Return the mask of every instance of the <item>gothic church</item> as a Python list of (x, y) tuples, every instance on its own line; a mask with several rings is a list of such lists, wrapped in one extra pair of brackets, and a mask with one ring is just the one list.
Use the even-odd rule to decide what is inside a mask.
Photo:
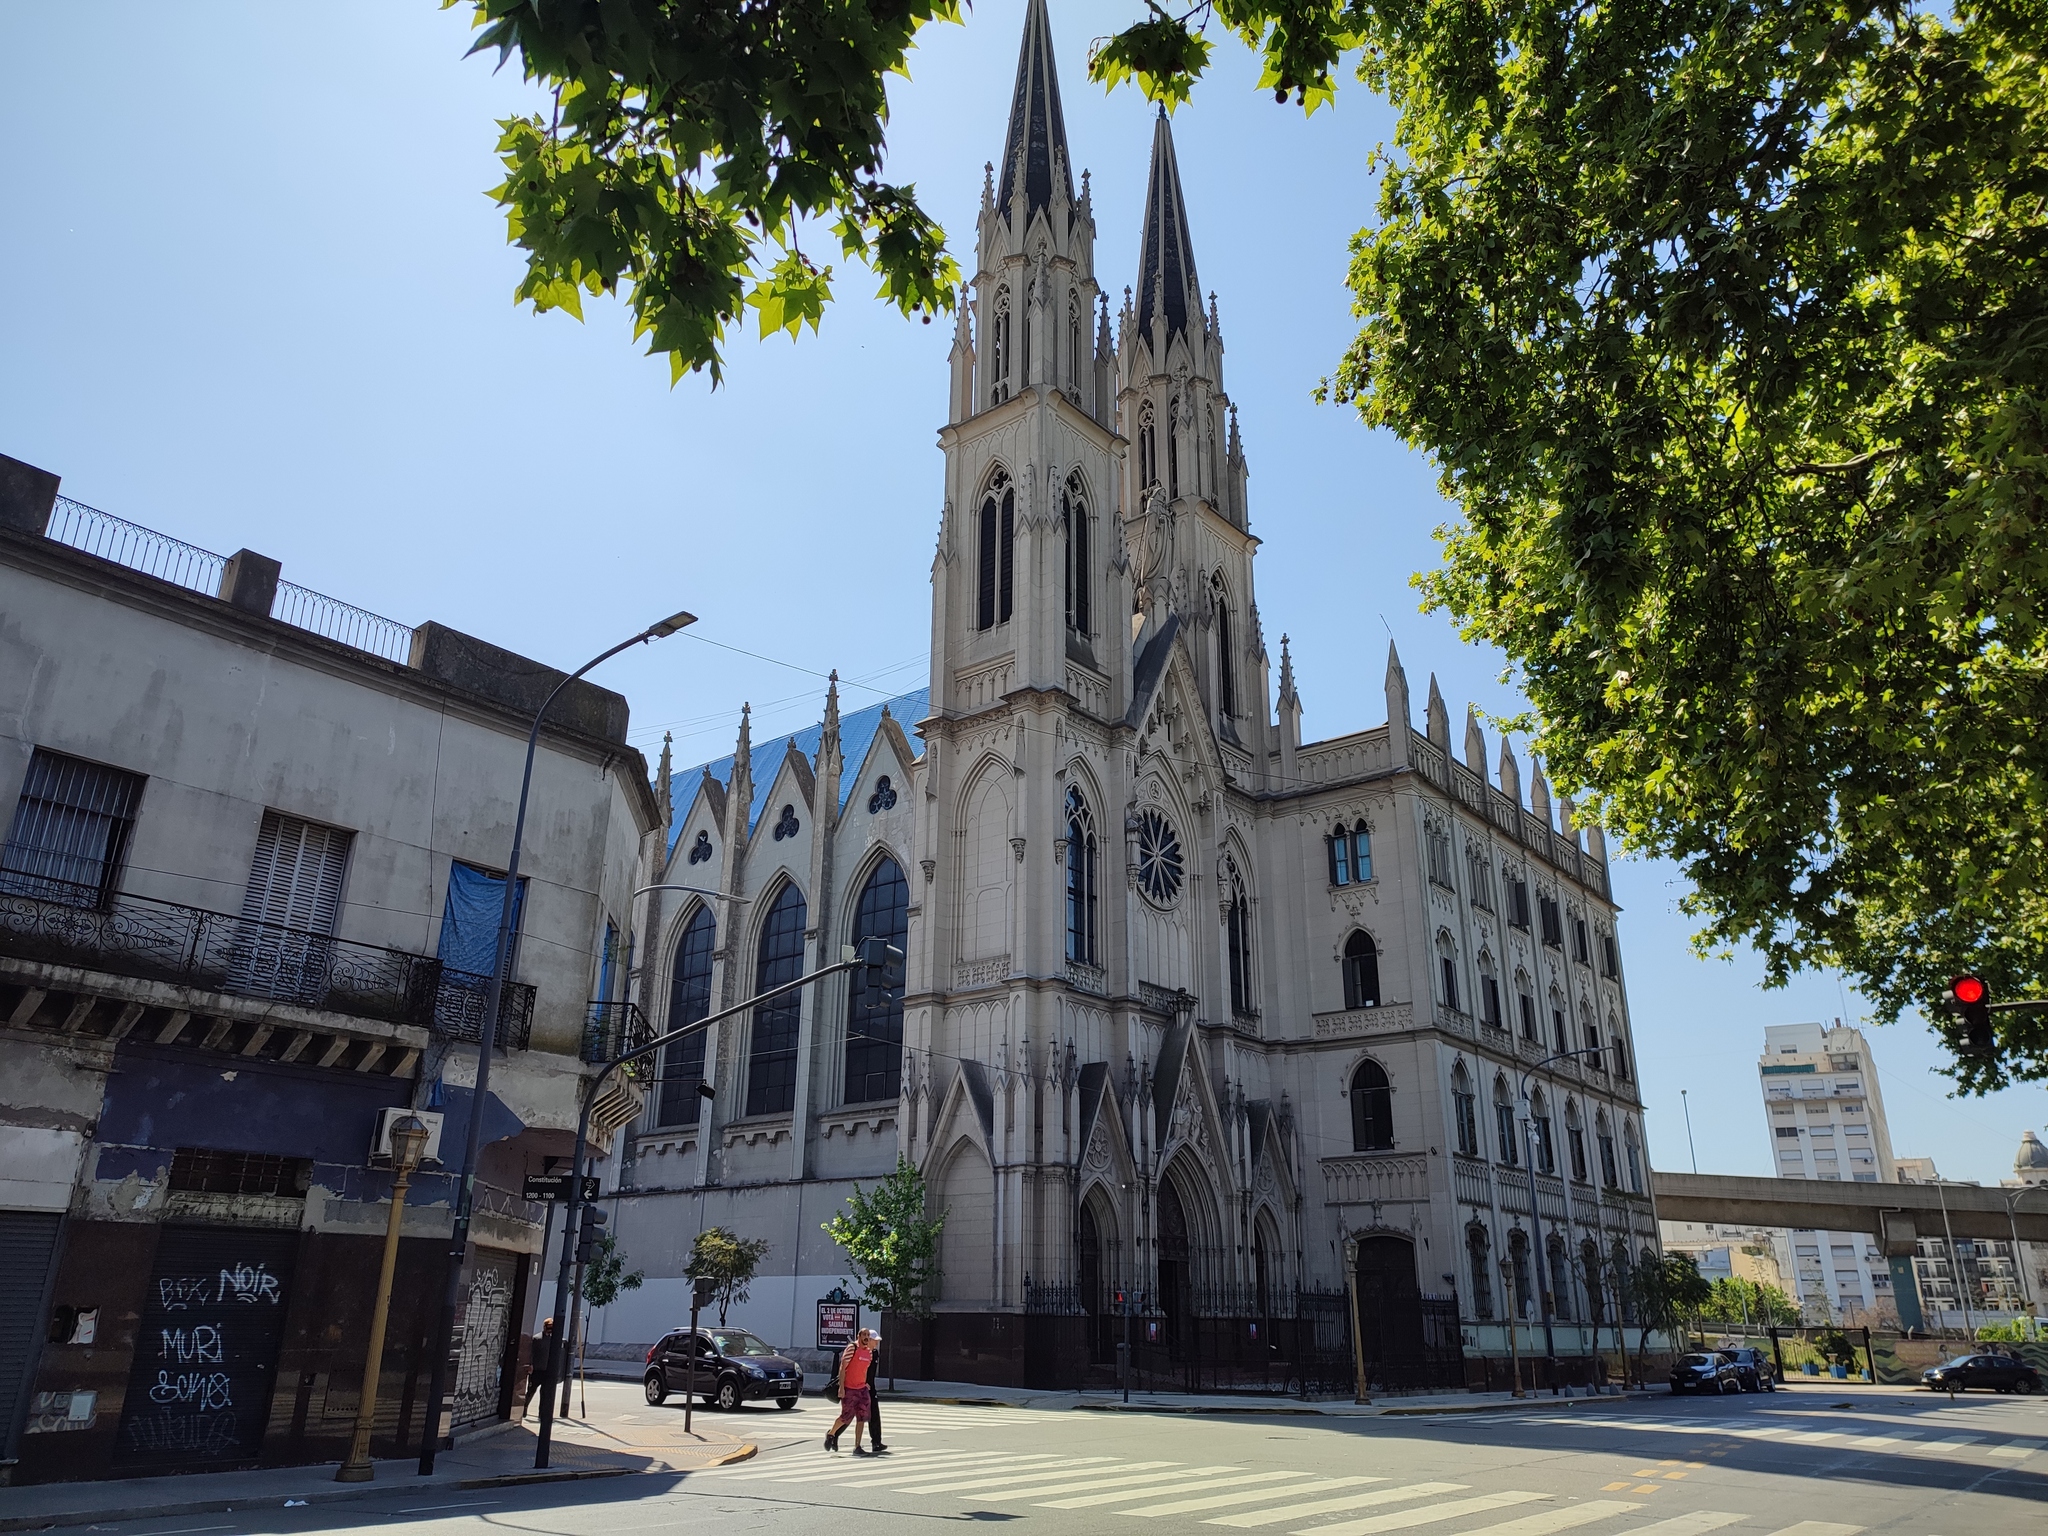
[(642, 1345), (685, 1318), (690, 1240), (712, 1223), (770, 1241), (760, 1280), (732, 1320), (805, 1354), (814, 1346), (814, 1303), (847, 1275), (820, 1226), (851, 1189), (910, 1157), (947, 1215), (933, 1317), (914, 1332), (921, 1371), (947, 1379), (1069, 1387), (1103, 1375), (1127, 1326), (1145, 1370), (1192, 1387), (1299, 1385), (1351, 1367), (1340, 1319), (1352, 1266), (1369, 1369), (1387, 1387), (1502, 1381), (1510, 1318), (1537, 1354), (1547, 1313), (1564, 1379), (1587, 1379), (1613, 1336), (1615, 1274), (1655, 1241), (1631, 1028), (1602, 841), (1502, 746), (1495, 764), (1469, 710), (1458, 752), (1433, 678), (1418, 731), (1401, 662), (1389, 651), (1385, 725), (1308, 743), (1284, 638), (1276, 685), (1258, 608), (1246, 454), (1226, 385), (1218, 301), (1203, 293), (1168, 119), (1154, 127), (1139, 268), (1114, 317), (1094, 265), (1095, 208), (1068, 150), (1044, 0), (1030, 0), (1003, 153), (982, 189), (972, 278), (953, 344), (927, 688), (843, 717), (834, 687), (819, 726), (756, 746), (745, 722), (732, 757), (660, 779), (669, 825), (664, 882), (638, 915), (645, 959), (635, 990), (655, 1029), (673, 1027), (837, 959), (842, 945), (880, 934), (908, 954), (903, 993), (871, 999), (840, 977), (672, 1049), (642, 1115), (614, 1148), (622, 1245), (651, 1279), (601, 1317), (597, 1341)]

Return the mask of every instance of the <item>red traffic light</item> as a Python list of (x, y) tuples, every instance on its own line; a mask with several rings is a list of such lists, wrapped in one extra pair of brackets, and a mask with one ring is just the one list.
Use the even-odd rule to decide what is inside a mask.
[(1952, 981), (1950, 991), (1956, 1001), (1966, 1005), (1982, 1004), (1987, 995), (1986, 985), (1980, 978), (1973, 976), (1963, 976)]

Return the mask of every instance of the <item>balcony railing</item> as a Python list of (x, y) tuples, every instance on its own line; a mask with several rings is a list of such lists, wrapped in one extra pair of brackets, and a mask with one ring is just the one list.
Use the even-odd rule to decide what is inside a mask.
[[(57, 964), (70, 964), (244, 997), (262, 998), (389, 1023), (424, 1028), (457, 1039), (477, 1039), (487, 978), (444, 968), (438, 960), (276, 924), (139, 896), (117, 895), (102, 903), (94, 890), (57, 880), (6, 873), (0, 891), (0, 953)], [(523, 1050), (530, 1041), (534, 988), (515, 984), (506, 986), (500, 1013), (499, 1043)]]
[[(625, 1052), (644, 1046), (654, 1038), (653, 1028), (638, 1005), (628, 1002), (594, 1002), (589, 1005), (581, 1055), (584, 1061), (594, 1063), (610, 1062)], [(652, 1074), (652, 1063), (643, 1059), (623, 1069), (626, 1076), (637, 1079)]]

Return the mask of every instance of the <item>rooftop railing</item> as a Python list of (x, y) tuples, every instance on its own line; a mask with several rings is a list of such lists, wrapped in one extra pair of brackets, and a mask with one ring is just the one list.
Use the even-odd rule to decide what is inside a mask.
[[(218, 596), (227, 558), (59, 495), (45, 530), (51, 540), (207, 596)], [(412, 628), (342, 601), (281, 580), (269, 616), (280, 621), (401, 664), (409, 660), (413, 635)]]
[[(93, 969), (420, 1028), (454, 1039), (478, 1039), (487, 978), (445, 968), (435, 959), (277, 924), (144, 897), (119, 895), (102, 900), (98, 890), (44, 877), (0, 871), (0, 954)], [(504, 989), (498, 1038), (507, 1047), (525, 1049), (530, 1040), (535, 988), (514, 983)]]

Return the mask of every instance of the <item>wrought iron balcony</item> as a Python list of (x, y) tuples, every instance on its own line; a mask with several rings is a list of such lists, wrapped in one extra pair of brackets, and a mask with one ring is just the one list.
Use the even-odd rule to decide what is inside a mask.
[[(611, 1061), (626, 1052), (645, 1045), (654, 1038), (653, 1028), (637, 1004), (622, 1001), (604, 1002), (593, 1001), (589, 1005), (581, 1055), (584, 1061), (594, 1063)], [(627, 1065), (623, 1070), (628, 1078), (641, 1079), (653, 1075), (653, 1062), (644, 1060)]]
[[(0, 954), (97, 970), (424, 1029), (455, 1039), (478, 1039), (487, 978), (445, 968), (435, 959), (281, 925), (145, 897), (116, 895), (102, 902), (91, 887), (9, 872), (0, 878)], [(525, 1049), (530, 1040), (535, 988), (510, 983), (502, 996), (498, 1040), (507, 1047)]]

